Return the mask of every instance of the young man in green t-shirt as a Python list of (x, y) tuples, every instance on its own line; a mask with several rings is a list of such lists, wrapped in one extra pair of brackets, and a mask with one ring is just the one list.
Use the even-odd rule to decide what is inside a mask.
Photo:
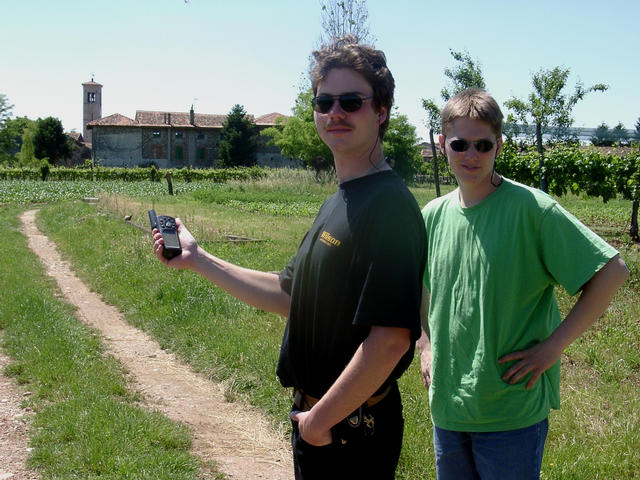
[[(560, 354), (602, 315), (629, 273), (618, 252), (576, 219), (547, 194), (507, 179), (495, 172), (495, 160), (501, 148), (502, 112), (493, 98), (483, 90), (469, 89), (453, 97), (442, 111), (442, 134), (439, 138), (440, 146), (458, 182), (458, 189), (429, 203), (423, 210), (427, 236), (428, 256), (424, 279), (423, 312), (423, 334), (419, 342), (424, 380), (429, 389), (438, 479), (539, 479), (550, 408), (559, 408)], [(583, 292), (563, 322), (553, 290), (558, 283), (572, 295)]]

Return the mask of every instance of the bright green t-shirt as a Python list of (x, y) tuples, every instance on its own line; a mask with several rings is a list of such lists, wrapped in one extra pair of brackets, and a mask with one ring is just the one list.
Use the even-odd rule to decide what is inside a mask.
[(538, 190), (504, 179), (500, 187), (479, 204), (469, 208), (461, 208), (457, 190), (431, 202), (423, 209), (428, 243), (428, 258), (423, 281), (430, 292), (429, 321), (433, 359), (429, 397), (433, 422), (438, 427), (454, 431), (489, 432), (525, 428), (546, 418), (551, 408), (559, 408), (560, 361), (545, 372), (530, 391), (525, 389), (529, 374), (512, 386), (500, 378), (514, 362), (498, 365), (498, 359), (509, 353), (529, 348), (547, 338), (562, 321), (553, 288), (557, 283), (573, 295), (618, 252), (580, 222), (549, 196)]

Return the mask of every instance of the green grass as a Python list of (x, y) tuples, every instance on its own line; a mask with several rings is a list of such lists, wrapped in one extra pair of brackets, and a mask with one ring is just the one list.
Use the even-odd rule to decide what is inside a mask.
[[(280, 178), (271, 177), (252, 183), (237, 182), (221, 185), (200, 185), (199, 189), (173, 197), (152, 193), (103, 197), (98, 207), (75, 202), (45, 206), (38, 218), (39, 225), (56, 243), (82, 278), (124, 312), (129, 322), (149, 332), (167, 349), (172, 351), (212, 379), (227, 381), (229, 397), (248, 401), (268, 413), (274, 424), (286, 424), (291, 394), (280, 386), (274, 372), (285, 319), (247, 307), (193, 273), (168, 270), (152, 257), (149, 236), (121, 220), (124, 215), (132, 215), (133, 223), (147, 225), (146, 209), (154, 207), (157, 212), (180, 216), (208, 251), (245, 267), (278, 272), (293, 254), (315, 214), (296, 209), (298, 205), (318, 206), (336, 189), (335, 184), (318, 185), (299, 172), (288, 172)], [(571, 196), (560, 199), (562, 204), (620, 250), (632, 273), (629, 281), (623, 286), (606, 316), (568, 349), (563, 358), (562, 409), (553, 412), (543, 467), (543, 479), (640, 479), (640, 396), (636, 393), (640, 384), (640, 332), (639, 325), (640, 257), (637, 245), (629, 244), (626, 226), (631, 209), (630, 202), (589, 200)], [(405, 438), (398, 473), (398, 479), (435, 478), (429, 411), (417, 359), (401, 380), (405, 415)], [(435, 195), (432, 187), (411, 188), (421, 207)], [(226, 233), (250, 237), (259, 242), (232, 243), (225, 241)], [(566, 313), (575, 300), (559, 289), (560, 308)]]
[(46, 276), (42, 266), (27, 247), (26, 238), (18, 231), (20, 207), (0, 206), (0, 218), (4, 226), (5, 243), (4, 258), (0, 265), (0, 332), (1, 346), (13, 360), (4, 370), (32, 393), (26, 401), (36, 412), (29, 434), (32, 450), (27, 463), (45, 478), (86, 479), (196, 479), (201, 463), (189, 453), (191, 438), (187, 428), (141, 408), (138, 396), (129, 390), (121, 365), (105, 352), (99, 337), (75, 318), (71, 307), (59, 299), (60, 293), (52, 279)]

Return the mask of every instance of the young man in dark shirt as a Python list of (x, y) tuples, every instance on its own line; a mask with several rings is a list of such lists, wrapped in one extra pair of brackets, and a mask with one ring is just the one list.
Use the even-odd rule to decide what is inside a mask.
[(326, 200), (292, 260), (279, 275), (241, 268), (211, 255), (200, 248), (183, 224), (177, 220), (183, 253), (169, 262), (162, 257), (163, 244), (160, 234), (154, 233), (154, 249), (159, 259), (171, 267), (195, 270), (223, 289), (247, 303), (288, 317), (277, 369), (282, 385), (293, 388), (292, 437), (296, 479), (329, 478), (393, 479), (401, 448), (403, 428), (402, 406), (396, 381), (412, 361), (414, 341), (420, 336), (420, 309), (421, 281), (426, 256), (424, 224), (416, 201), (384, 159), (381, 142), (388, 125), (395, 84), (382, 52), (345, 38), (314, 53), (311, 71), (315, 123), (319, 135), (333, 153), (339, 191)]

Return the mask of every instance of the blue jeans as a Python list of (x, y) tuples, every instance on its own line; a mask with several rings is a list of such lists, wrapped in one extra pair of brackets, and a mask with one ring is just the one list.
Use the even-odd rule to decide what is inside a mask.
[(544, 447), (548, 431), (548, 418), (529, 427), (510, 431), (481, 433), (469, 432), (459, 432), (442, 429), (434, 426), (434, 444), (437, 476), (438, 480), (539, 480)]

